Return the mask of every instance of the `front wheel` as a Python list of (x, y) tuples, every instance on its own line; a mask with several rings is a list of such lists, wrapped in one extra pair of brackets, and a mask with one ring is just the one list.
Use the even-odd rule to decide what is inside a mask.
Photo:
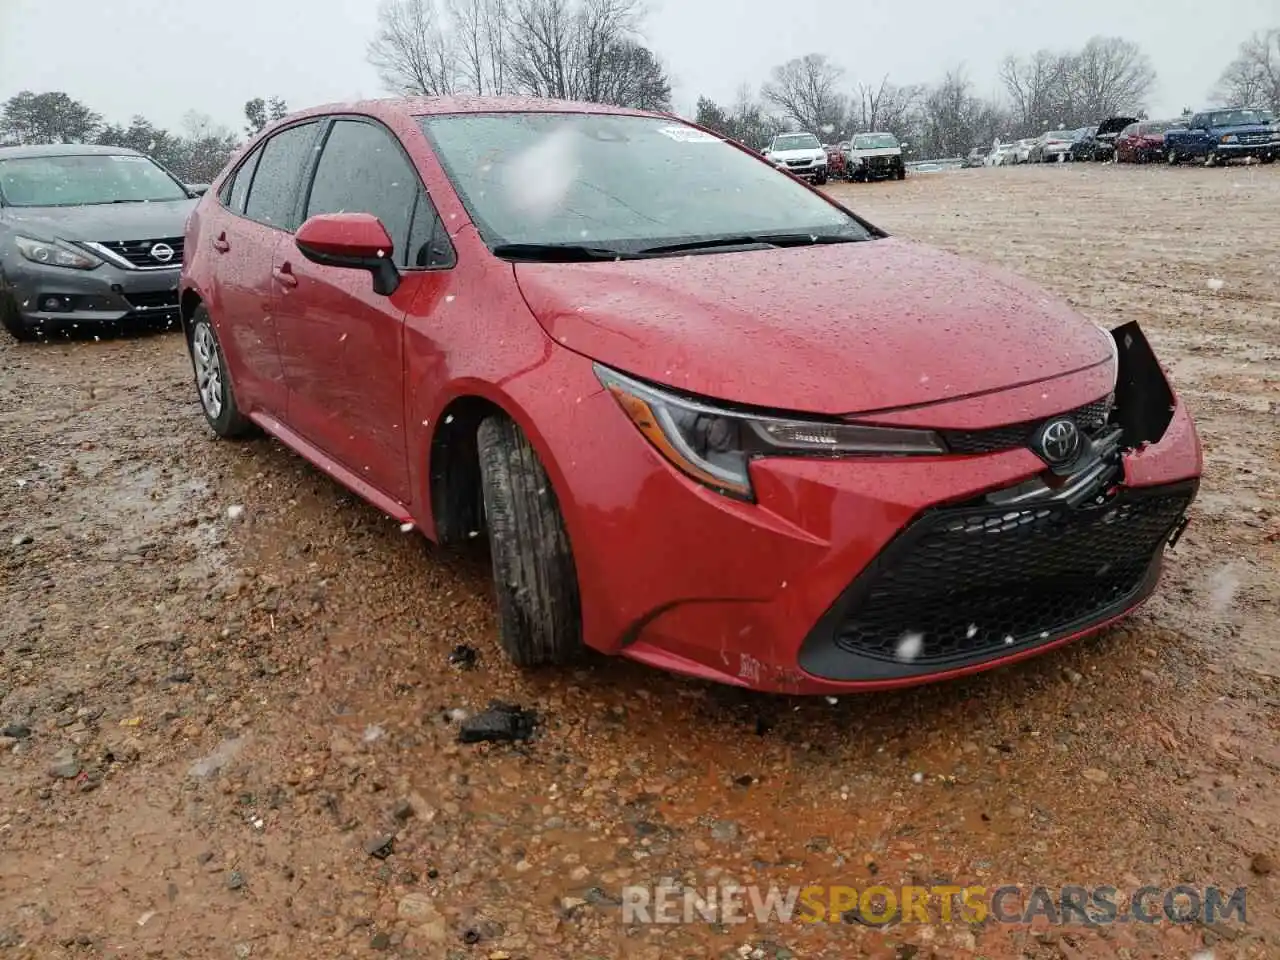
[(1276, 159), (1276, 155), (1271, 153), (1263, 155), (1260, 159), (1261, 164), (1270, 164), (1274, 163)]
[(1175, 149), (1170, 148), (1167, 152), (1166, 157), (1166, 162), (1171, 166), (1175, 166), (1179, 164), (1180, 157), (1178, 153)]
[(189, 326), (188, 341), (201, 406), (208, 424), (218, 437), (229, 440), (254, 433), (254, 425), (241, 412), (237, 403), (223, 352), (207, 308), (201, 305), (194, 312)]
[(582, 651), (580, 600), (576, 571), (565, 523), (545, 470), (520, 426), (505, 416), (492, 416), (482, 422), (477, 433), (483, 500), (499, 609), (499, 640), (507, 656), (520, 667), (569, 662)]
[(823, 172), (815, 175), (814, 180), (815, 185), (820, 186), (825, 185), (828, 180), (827, 173)]
[(905, 167), (899, 166), (896, 172), (896, 179), (900, 181), (904, 180), (906, 175)]

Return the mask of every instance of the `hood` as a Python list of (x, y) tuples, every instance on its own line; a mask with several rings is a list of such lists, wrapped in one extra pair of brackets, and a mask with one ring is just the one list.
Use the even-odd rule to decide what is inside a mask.
[(39, 239), (60, 239), (74, 241), (105, 242), (182, 237), (186, 219), (197, 203), (196, 198), (172, 201), (108, 204), (60, 207), (10, 207), (3, 210), (5, 222), (18, 232), (35, 234)]
[(1109, 137), (1114, 138), (1126, 127), (1132, 123), (1139, 122), (1138, 118), (1116, 117), (1108, 120), (1101, 124), (1095, 133), (1095, 137)]
[(514, 271), (527, 303), (549, 334), (566, 347), (635, 376), (709, 398), (794, 412), (847, 414), (929, 403), (1044, 380), (1108, 360), (1112, 352), (1110, 337), (1093, 324), (1016, 276), (910, 242), (892, 239), (787, 249), (582, 264), (515, 264)]

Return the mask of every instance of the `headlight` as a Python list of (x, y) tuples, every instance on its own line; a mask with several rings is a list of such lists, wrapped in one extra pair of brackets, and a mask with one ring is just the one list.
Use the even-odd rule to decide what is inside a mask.
[(1221, 136), (1221, 142), (1226, 143), (1232, 143), (1237, 142), (1238, 138), (1237, 135), (1231, 134)]
[(21, 255), (28, 260), (42, 265), (62, 267), (81, 270), (91, 270), (102, 264), (102, 260), (61, 241), (47, 242), (19, 236), (14, 239)]
[(750, 459), (769, 455), (865, 456), (938, 455), (947, 451), (940, 437), (932, 431), (858, 425), (839, 421), (802, 420), (749, 415), (678, 396), (596, 364), (595, 373), (639, 430), (671, 464), (690, 477), (722, 493), (746, 500), (754, 500), (748, 469)]

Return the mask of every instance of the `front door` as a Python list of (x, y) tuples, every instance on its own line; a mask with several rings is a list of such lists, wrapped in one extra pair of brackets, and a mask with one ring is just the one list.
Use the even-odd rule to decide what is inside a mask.
[(379, 217), (394, 243), (389, 254), (403, 270), (401, 286), (389, 297), (374, 293), (368, 272), (315, 264), (305, 259), (291, 239), (278, 246), (273, 269), (280, 296), (275, 313), (280, 354), (288, 390), (288, 421), (291, 428), (365, 481), (402, 504), (411, 501), (405, 422), (404, 316), (424, 286), (438, 281), (435, 274), (413, 270), (407, 254), (412, 223), (420, 197), (426, 196), (416, 172), (394, 135), (375, 121), (340, 117), (331, 124), (317, 164), (302, 219), (327, 212), (365, 212)]

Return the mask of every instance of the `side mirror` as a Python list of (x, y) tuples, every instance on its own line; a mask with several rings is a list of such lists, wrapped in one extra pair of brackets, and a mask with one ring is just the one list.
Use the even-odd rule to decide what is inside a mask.
[(299, 228), (294, 238), (297, 247), (308, 260), (322, 265), (369, 271), (372, 275), (374, 292), (389, 297), (399, 287), (400, 277), (392, 258), (394, 250), (393, 243), (381, 221), (375, 216), (365, 213), (336, 213), (312, 216)]
[(209, 188), (209, 184), (185, 184), (187, 191), (194, 197), (199, 197), (205, 195)]
[(911, 143), (907, 142), (903, 142), (900, 144), (901, 148), (901, 149), (905, 150), (909, 148)]

